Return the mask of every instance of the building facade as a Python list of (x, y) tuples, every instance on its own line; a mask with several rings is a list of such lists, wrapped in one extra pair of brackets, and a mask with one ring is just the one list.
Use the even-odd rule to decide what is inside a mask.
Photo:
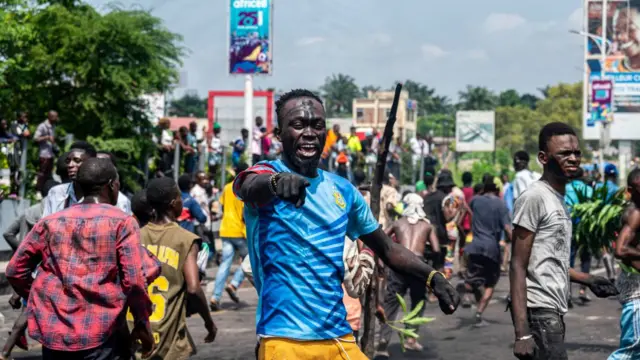
[[(383, 132), (392, 105), (394, 93), (393, 91), (379, 91), (377, 92), (369, 91), (366, 98), (353, 99), (352, 111), (353, 121), (359, 132), (364, 132), (376, 129), (380, 132)], [(394, 130), (394, 137), (401, 137), (404, 142), (415, 136), (417, 127), (417, 102), (410, 99), (408, 91), (402, 90), (397, 113), (397, 118)]]

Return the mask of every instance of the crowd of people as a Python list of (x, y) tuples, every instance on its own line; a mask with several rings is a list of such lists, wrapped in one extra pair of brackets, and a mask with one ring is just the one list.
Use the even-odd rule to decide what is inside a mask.
[[(161, 119), (156, 139), (161, 158), (154, 178), (130, 198), (121, 193), (116, 157), (78, 140), (58, 160), (56, 168), (60, 184), (43, 173), (39, 188), (43, 199), (25, 211), (3, 235), (15, 252), (5, 272), (16, 293), (9, 301), (14, 308), (23, 309), (0, 356), (7, 360), (15, 346), (27, 348), (26, 334), (43, 345), (44, 359), (128, 359), (135, 355), (158, 359), (184, 359), (194, 354), (197, 349), (187, 327), (186, 318), (198, 313), (207, 331), (205, 342), (214, 341), (217, 330), (210, 313), (220, 309), (224, 291), (234, 303), (239, 301), (238, 289), (247, 277), (259, 295), (256, 315), (257, 359), (366, 359), (360, 348), (364, 293), (371, 281), (378, 281), (377, 318), (380, 324), (376, 348), (378, 355), (387, 356), (393, 330), (386, 321), (395, 319), (400, 307), (397, 296), (409, 292), (412, 310), (422, 313), (422, 300), (436, 302), (445, 315), (476, 302), (475, 327), (489, 326), (482, 316), (502, 275), (509, 272), (511, 309), (515, 333), (514, 355), (521, 359), (566, 359), (563, 316), (571, 308), (570, 281), (580, 284), (579, 300), (588, 302), (587, 288), (600, 298), (618, 294), (623, 304), (621, 344), (610, 360), (639, 352), (636, 307), (640, 298), (640, 253), (635, 235), (640, 225), (640, 170), (632, 170), (627, 181), (632, 205), (627, 211), (614, 252), (605, 254), (608, 278), (589, 275), (590, 254), (580, 253), (581, 271), (573, 270), (578, 252), (572, 238), (570, 207), (576, 203), (576, 194), (606, 186), (612, 197), (617, 190), (617, 168), (607, 165), (603, 182), (588, 180), (580, 167), (581, 153), (576, 132), (564, 123), (550, 123), (540, 131), (538, 160), (543, 169), (542, 175), (529, 170), (530, 156), (524, 151), (514, 154), (515, 176), (487, 174), (480, 180), (464, 172), (460, 188), (449, 169), (437, 169), (429, 158), (429, 141), (418, 137), (411, 144), (414, 164), (424, 160), (424, 180), (416, 182), (415, 189), (400, 194), (397, 155), (391, 148), (380, 194), (380, 214), (376, 220), (370, 208), (370, 178), (362, 168), (380, 150), (380, 135), (372, 132), (362, 142), (353, 128), (349, 137), (342, 136), (338, 125), (327, 131), (322, 99), (308, 90), (292, 90), (276, 101), (277, 130), (267, 131), (258, 117), (251, 141), (246, 130), (232, 145), (231, 170), (234, 179), (217, 192), (212, 177), (222, 169), (220, 127), (215, 126), (210, 137), (199, 142), (194, 125), (171, 134), (169, 121)], [(40, 168), (52, 173), (57, 115), (52, 111), (33, 136), (40, 146)], [(201, 283), (211, 258), (218, 261), (214, 290), (208, 301)], [(173, 180), (175, 147), (183, 149), (182, 176)], [(421, 351), (423, 346), (412, 336), (405, 343), (406, 350)], [(612, 257), (621, 259), (622, 274), (616, 275)], [(208, 154), (208, 172), (200, 167), (202, 154)], [(243, 261), (228, 282), (235, 259)], [(221, 242), (220, 255), (215, 254), (217, 237)], [(220, 221), (219, 231), (213, 232), (212, 222)], [(407, 327), (417, 333), (417, 323)]]

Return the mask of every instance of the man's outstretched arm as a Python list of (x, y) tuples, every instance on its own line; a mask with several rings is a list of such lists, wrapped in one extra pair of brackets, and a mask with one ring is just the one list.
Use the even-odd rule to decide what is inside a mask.
[(377, 254), (382, 261), (393, 270), (399, 273), (415, 277), (433, 289), (434, 293), (439, 298), (441, 310), (445, 313), (449, 314), (453, 313), (457, 308), (460, 301), (459, 295), (444, 277), (421, 259), (403, 246), (394, 242), (383, 232), (381, 227), (369, 234), (363, 235), (359, 238)]
[(234, 193), (241, 198), (244, 202), (254, 204), (265, 204), (276, 198), (293, 203), (297, 207), (301, 207), (304, 203), (306, 195), (306, 187), (309, 186), (309, 182), (301, 176), (290, 173), (276, 173), (274, 169), (267, 165), (260, 164), (252, 167), (238, 176), (234, 181)]

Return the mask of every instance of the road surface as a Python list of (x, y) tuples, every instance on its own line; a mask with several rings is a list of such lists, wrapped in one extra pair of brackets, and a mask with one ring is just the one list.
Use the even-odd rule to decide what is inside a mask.
[[(437, 318), (434, 322), (422, 327), (420, 332), (421, 342), (425, 347), (425, 351), (421, 353), (402, 353), (396, 335), (390, 347), (391, 359), (458, 359), (462, 360), (487, 358), (498, 360), (515, 359), (512, 355), (513, 329), (510, 318), (501, 299), (506, 296), (508, 285), (507, 277), (503, 276), (498, 286), (495, 298), (485, 313), (485, 318), (492, 325), (481, 329), (472, 328), (474, 309), (460, 309), (453, 316), (444, 316), (439, 310), (436, 304), (428, 304), (424, 316)], [(189, 319), (189, 327), (198, 347), (198, 353), (193, 359), (245, 360), (254, 358), (255, 334), (255, 308), (258, 300), (253, 288), (243, 288), (238, 291), (242, 301), (241, 306), (235, 308), (227, 297), (223, 297), (223, 310), (214, 314), (214, 318), (219, 330), (217, 340), (212, 344), (203, 344), (205, 333), (202, 320), (196, 316)], [(619, 339), (619, 322), (620, 304), (614, 299), (595, 299), (586, 306), (577, 306), (567, 314), (565, 320), (567, 328), (566, 342), (570, 359), (589, 360), (604, 360), (617, 346)], [(19, 313), (12, 310), (4, 310), (5, 322), (4, 326), (0, 331), (0, 337), (3, 344), (11, 325)], [(14, 352), (15, 359), (40, 359), (38, 346), (31, 340), (32, 350), (28, 352)], [(210, 295), (213, 283), (209, 283), (207, 289)]]

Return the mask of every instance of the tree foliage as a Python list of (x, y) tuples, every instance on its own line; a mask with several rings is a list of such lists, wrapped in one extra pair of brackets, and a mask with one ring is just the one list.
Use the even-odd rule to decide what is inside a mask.
[(320, 90), (325, 102), (325, 106), (328, 117), (334, 117), (344, 115), (351, 115), (353, 100), (361, 95), (361, 90), (355, 82), (354, 78), (348, 75), (342, 74), (334, 74), (326, 79)]
[(458, 105), (458, 110), (494, 110), (498, 102), (498, 97), (490, 90), (485, 87), (482, 87), (467, 85), (466, 90), (459, 92), (460, 101)]
[(200, 98), (197, 94), (191, 93), (186, 93), (180, 98), (171, 101), (170, 105), (169, 112), (172, 115), (183, 117), (190, 117), (203, 118), (207, 117), (207, 98)]
[[(181, 37), (167, 30), (161, 20), (142, 10), (124, 10), (114, 6), (104, 15), (83, 1), (39, 1), (37, 5), (27, 1), (4, 1), (0, 9), (3, 25), (0, 29), (0, 102), (3, 115), (11, 119), (17, 110), (27, 110), (31, 115), (32, 126), (41, 121), (49, 109), (56, 109), (60, 115), (60, 127), (80, 139), (94, 138), (103, 148), (127, 148), (130, 156), (122, 162), (139, 168), (143, 155), (151, 146), (148, 135), (151, 125), (146, 115), (146, 105), (140, 96), (146, 93), (164, 92), (179, 79), (177, 70), (184, 50), (180, 47)], [(123, 176), (136, 177), (135, 173), (124, 173)]]

